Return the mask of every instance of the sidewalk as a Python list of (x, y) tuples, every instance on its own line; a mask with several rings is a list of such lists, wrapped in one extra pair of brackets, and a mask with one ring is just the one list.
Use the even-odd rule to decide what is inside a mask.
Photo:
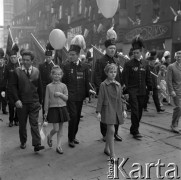
[[(35, 154), (31, 145), (31, 137), (29, 127), (27, 127), (28, 131), (28, 137), (27, 148), (23, 150), (19, 148), (18, 127), (13, 127), (11, 128), (7, 127), (8, 116), (2, 116), (4, 121), (0, 123), (0, 140), (1, 144), (0, 149), (0, 176), (2, 180), (107, 180), (108, 164), (107, 157), (103, 154), (104, 142), (100, 139), (102, 138), (100, 133), (99, 124), (96, 118), (95, 109), (96, 99), (94, 102), (89, 104), (84, 105), (82, 115), (84, 116), (80, 123), (79, 131), (77, 137), (80, 141), (80, 144), (73, 149), (68, 147), (67, 138), (67, 122), (64, 126), (63, 141), (63, 146), (64, 154), (60, 155), (55, 152), (56, 142), (56, 137), (53, 138), (53, 147), (49, 148), (47, 145), (46, 140), (41, 143), (47, 148), (39, 153)], [(167, 164), (172, 162), (179, 166), (179, 174), (181, 171), (181, 148), (180, 144), (181, 136), (173, 134), (174, 133), (145, 124), (141, 123), (140, 127), (141, 133), (145, 136), (141, 141), (137, 141), (129, 134), (130, 120), (126, 118), (124, 125), (119, 128), (119, 133), (123, 139), (123, 142), (115, 142), (115, 151), (121, 162), (123, 158), (130, 158), (124, 167), (128, 174), (132, 168), (133, 163), (140, 163), (145, 171), (145, 163), (156, 162), (160, 159), (166, 166), (162, 172), (165, 172), (167, 168)], [(151, 104), (149, 104), (150, 108), (149, 109), (150, 111), (147, 115), (145, 112), (143, 118), (145, 122), (157, 121), (154, 119), (158, 119), (163, 122), (172, 117), (168, 112), (165, 116), (155, 113), (153, 118), (150, 113), (155, 111), (151, 109)], [(151, 179), (156, 180), (156, 174), (155, 169), (151, 172)], [(126, 179), (120, 172), (119, 177), (120, 180)], [(47, 132), (51, 130), (51, 125), (48, 125)]]

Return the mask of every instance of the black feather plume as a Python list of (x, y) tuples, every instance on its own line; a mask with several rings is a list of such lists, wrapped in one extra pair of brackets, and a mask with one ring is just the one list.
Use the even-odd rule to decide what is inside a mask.
[(17, 44), (15, 43), (12, 48), (11, 50), (17, 52), (19, 51), (19, 48)]
[(46, 50), (54, 50), (54, 49), (50, 43), (49, 41), (46, 46)]
[(145, 47), (143, 41), (143, 40), (140, 35), (140, 34), (136, 36), (132, 41), (132, 45), (133, 49), (140, 49)]

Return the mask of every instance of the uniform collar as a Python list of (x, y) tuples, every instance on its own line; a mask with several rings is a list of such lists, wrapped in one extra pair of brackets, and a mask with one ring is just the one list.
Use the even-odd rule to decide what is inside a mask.
[(119, 85), (119, 81), (118, 83), (115, 79), (115, 81), (111, 81), (107, 79), (105, 81), (106, 85), (109, 85), (113, 83), (117, 85)]

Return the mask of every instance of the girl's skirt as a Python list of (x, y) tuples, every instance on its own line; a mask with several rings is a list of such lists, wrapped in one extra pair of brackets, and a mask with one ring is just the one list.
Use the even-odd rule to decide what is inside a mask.
[(47, 116), (47, 119), (48, 123), (59, 123), (66, 122), (70, 120), (69, 114), (66, 106), (62, 106), (64, 107), (53, 107), (49, 108)]

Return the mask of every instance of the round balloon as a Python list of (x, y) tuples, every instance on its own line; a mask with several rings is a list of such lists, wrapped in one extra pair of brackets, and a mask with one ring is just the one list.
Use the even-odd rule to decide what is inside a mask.
[(50, 33), (49, 37), (49, 41), (52, 46), (55, 50), (58, 50), (63, 48), (66, 42), (66, 37), (63, 31), (59, 29), (53, 29)]
[(97, 1), (97, 5), (101, 12), (105, 18), (112, 18), (115, 14), (117, 10), (119, 2), (119, 0), (95, 0)]

